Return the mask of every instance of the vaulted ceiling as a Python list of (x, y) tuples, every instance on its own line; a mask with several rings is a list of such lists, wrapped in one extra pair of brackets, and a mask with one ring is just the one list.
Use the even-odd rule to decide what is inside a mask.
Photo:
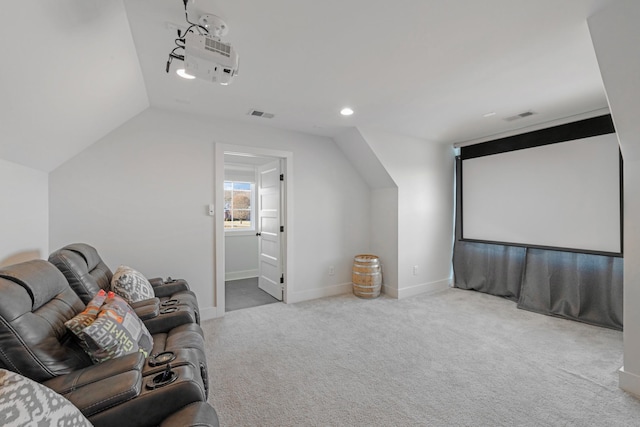
[(125, 10), (121, 1), (85, 0), (29, 0), (3, 3), (0, 19), (0, 37), (3, 41), (0, 75), (1, 100), (0, 109), (0, 158), (45, 171), (50, 171), (148, 107), (148, 98)]
[[(353, 126), (369, 126), (425, 139), (425, 143), (455, 143), (608, 108), (585, 18), (613, 0), (400, 0), (395, 2), (364, 0), (191, 0), (188, 9), (192, 21), (204, 13), (220, 15), (230, 27), (225, 39), (240, 53), (240, 74), (229, 87), (196, 80), (188, 81), (164, 70), (175, 36), (174, 26), (185, 26), (183, 0), (32, 0), (4, 4), (0, 29), (4, 45), (0, 82), (3, 102), (0, 108), (0, 157), (48, 172), (150, 106), (190, 113), (203, 118), (215, 117), (329, 136), (334, 136)], [(252, 108), (275, 114), (271, 120), (246, 115)], [(344, 105), (352, 106), (356, 113), (348, 119), (337, 114)], [(525, 112), (535, 112), (530, 117), (506, 120)]]

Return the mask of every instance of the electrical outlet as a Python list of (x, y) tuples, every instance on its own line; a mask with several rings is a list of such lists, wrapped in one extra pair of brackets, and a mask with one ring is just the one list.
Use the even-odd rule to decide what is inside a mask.
[(329, 275), (332, 276), (335, 274), (335, 270), (334, 266), (330, 266), (329, 269)]
[(413, 275), (416, 276), (418, 275), (418, 265), (414, 265), (416, 266), (413, 266)]

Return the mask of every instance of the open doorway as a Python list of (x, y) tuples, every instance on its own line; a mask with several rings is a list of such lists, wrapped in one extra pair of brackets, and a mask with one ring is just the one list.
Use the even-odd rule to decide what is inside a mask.
[(225, 283), (225, 312), (268, 304), (282, 301), (282, 287), (280, 281), (282, 275), (279, 226), (282, 221), (280, 215), (281, 195), (281, 159), (270, 157), (226, 152), (224, 156), (225, 175), (224, 180)]
[(287, 222), (288, 198), (293, 193), (287, 170), (291, 168), (292, 153), (246, 147), (216, 145), (216, 205), (220, 207), (216, 211), (216, 245), (216, 310), (218, 316), (223, 316), (225, 312), (287, 300), (288, 254), (287, 246), (290, 230)]

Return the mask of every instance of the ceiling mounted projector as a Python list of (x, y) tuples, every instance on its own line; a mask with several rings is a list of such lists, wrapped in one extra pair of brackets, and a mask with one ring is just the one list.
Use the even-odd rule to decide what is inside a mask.
[(185, 37), (184, 62), (186, 74), (211, 82), (218, 83), (225, 85), (230, 83), (238, 71), (238, 56), (234, 48), (229, 44), (221, 42), (217, 37), (206, 34), (199, 34), (195, 32), (188, 32)]
[(188, 0), (184, 0), (186, 21), (191, 25), (184, 31), (178, 30), (178, 37), (175, 41), (176, 47), (170, 52), (166, 67), (167, 74), (173, 59), (184, 61), (184, 69), (180, 70), (183, 77), (200, 79), (224, 85), (228, 85), (238, 73), (239, 58), (237, 52), (230, 44), (221, 41), (221, 36), (226, 35), (228, 28), (225, 22), (217, 16), (208, 14), (202, 15), (197, 24), (189, 21), (187, 6)]

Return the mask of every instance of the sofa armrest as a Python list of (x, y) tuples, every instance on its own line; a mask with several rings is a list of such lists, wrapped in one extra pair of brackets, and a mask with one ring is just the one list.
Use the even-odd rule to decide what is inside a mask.
[(42, 383), (60, 394), (64, 394), (93, 383), (99, 382), (112, 376), (131, 371), (136, 371), (141, 372), (145, 365), (145, 356), (141, 353), (133, 353), (124, 356), (109, 360), (97, 365), (92, 365), (65, 375), (58, 376)]
[(114, 359), (73, 372), (69, 374), (56, 377), (43, 383), (46, 386), (62, 395), (76, 406), (86, 417), (90, 417), (103, 411), (132, 399), (141, 394), (142, 384), (142, 371), (145, 361), (144, 357), (140, 352)]
[(175, 374), (175, 381), (154, 389), (149, 389), (149, 385), (153, 383), (153, 379), (163, 373), (143, 377), (141, 382), (142, 386), (140, 394), (134, 398), (90, 416), (88, 420), (98, 427), (157, 427), (164, 420), (176, 412), (195, 402), (202, 402), (206, 400), (202, 383), (199, 379), (199, 374), (189, 365), (173, 367), (172, 370)]
[(152, 284), (154, 292), (156, 297), (168, 297), (176, 293), (183, 291), (188, 291), (190, 290), (189, 286), (185, 280), (181, 279), (175, 279), (169, 282), (164, 282), (154, 285)]
[(155, 277), (157, 278), (149, 278), (148, 280), (150, 284), (154, 287), (161, 285), (164, 283), (164, 279), (159, 277)]
[(134, 307), (134, 311), (140, 320), (144, 321), (155, 318), (160, 314), (159, 300), (156, 298), (153, 299), (159, 303), (152, 305), (146, 305)]
[(151, 305), (153, 306), (157, 306), (160, 302), (161, 301), (157, 298), (151, 298), (143, 300), (136, 302), (130, 303), (130, 305), (134, 310), (139, 307), (147, 306)]

